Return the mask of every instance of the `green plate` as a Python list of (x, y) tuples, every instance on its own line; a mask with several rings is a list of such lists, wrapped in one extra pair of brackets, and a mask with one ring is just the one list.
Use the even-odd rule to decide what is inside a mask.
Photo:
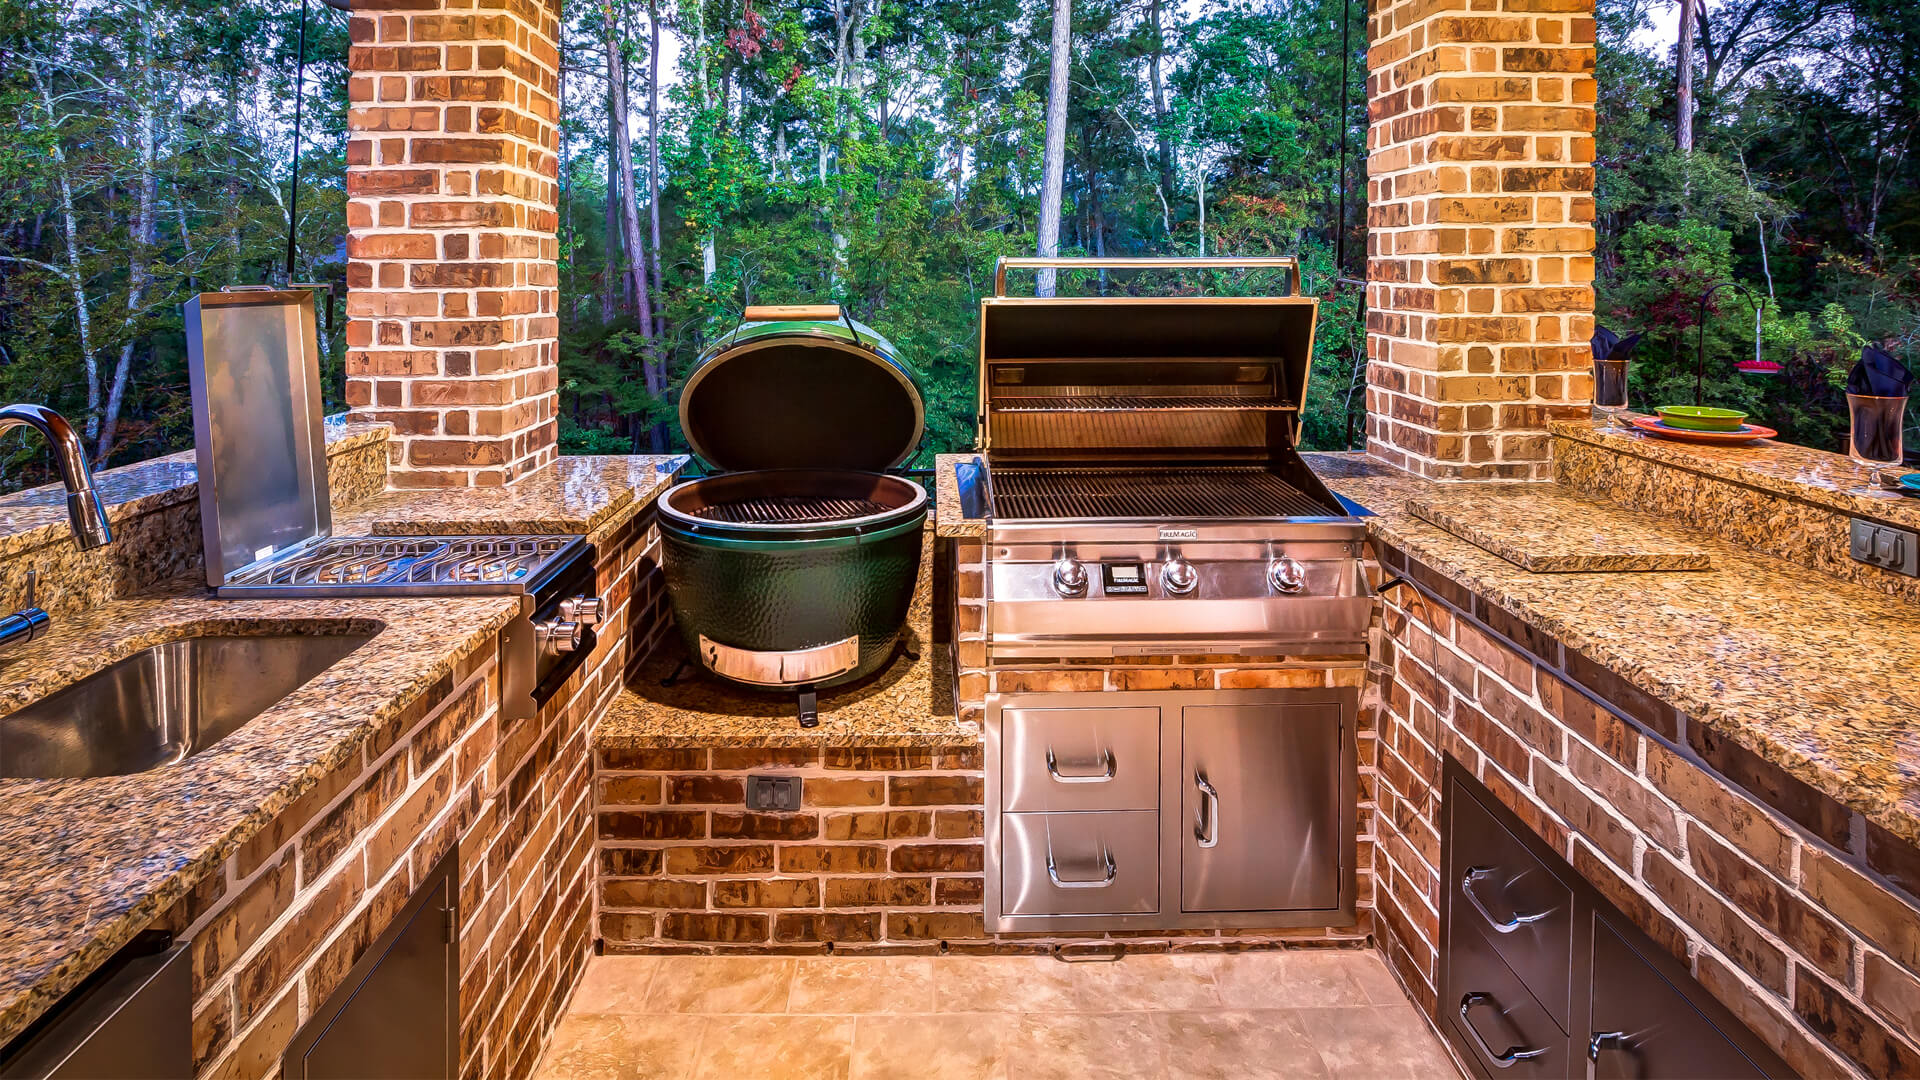
[(1657, 408), (1657, 412), (1661, 421), (1670, 427), (1701, 431), (1736, 431), (1744, 424), (1747, 414), (1738, 410), (1701, 406), (1669, 406)]

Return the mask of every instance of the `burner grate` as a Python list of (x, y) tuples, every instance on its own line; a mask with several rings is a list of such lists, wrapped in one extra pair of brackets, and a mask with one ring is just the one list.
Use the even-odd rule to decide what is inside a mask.
[(992, 515), (1006, 519), (1113, 518), (1147, 518), (1151, 519), (1321, 517), (1335, 513), (1271, 472), (1254, 466), (1202, 469), (1068, 469), (992, 470)]
[(732, 524), (797, 524), (865, 517), (884, 512), (889, 508), (882, 503), (867, 499), (808, 496), (769, 496), (710, 504), (693, 511), (699, 517)]
[(571, 541), (570, 537), (524, 536), (514, 537), (404, 538), (347, 538), (327, 540), (302, 553), (256, 567), (229, 580), (229, 585), (312, 587), (429, 584), (433, 585), (508, 584), (525, 580)]

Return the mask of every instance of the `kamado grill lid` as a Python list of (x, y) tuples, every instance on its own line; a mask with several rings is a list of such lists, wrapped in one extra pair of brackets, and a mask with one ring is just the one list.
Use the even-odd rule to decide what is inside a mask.
[(786, 468), (882, 470), (904, 463), (917, 450), (924, 428), (924, 406), (913, 369), (898, 357), (890, 342), (832, 305), (747, 308), (744, 324), (711, 347), (700, 359), (682, 391), (679, 412), (682, 428), (694, 453), (711, 466), (728, 471)]

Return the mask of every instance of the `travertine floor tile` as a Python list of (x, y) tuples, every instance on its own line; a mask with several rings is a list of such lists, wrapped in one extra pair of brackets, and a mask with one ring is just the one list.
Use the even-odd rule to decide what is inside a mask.
[(663, 1080), (687, 1077), (697, 1057), (703, 1021), (697, 1018), (599, 1014), (565, 1016), (536, 1075), (539, 1080)]
[(1303, 949), (1236, 954), (1223, 957), (1214, 973), (1223, 1006), (1242, 1009), (1276, 1009), (1363, 1006), (1373, 1003), (1356, 970), (1362, 961), (1352, 950)]
[(675, 956), (661, 957), (645, 1000), (646, 1011), (665, 1013), (778, 1013), (786, 1010), (795, 961), (786, 957), (713, 957)]
[(1449, 1077), (1457, 1075), (1451, 1061), (1425, 1021), (1409, 1003), (1365, 1008), (1301, 1009), (1298, 1014), (1305, 1031), (1327, 1065), (1333, 1080), (1385, 1080), (1391, 1078)]
[(798, 959), (787, 1009), (788, 1013), (833, 1015), (879, 1013), (902, 1014), (927, 1014), (935, 1011), (935, 961), (926, 957)]
[(716, 1017), (708, 1019), (693, 1080), (848, 1080), (851, 1073), (855, 1019), (848, 1017), (771, 1015)]
[(857, 1018), (854, 1041), (853, 1080), (1010, 1080), (1025, 1073), (1009, 1069), (1007, 1054), (1008, 1032), (1013, 1018), (954, 1015), (927, 1016), (865, 1016)]
[(1156, 1015), (1166, 1044), (1167, 1076), (1170, 1080), (1251, 1080), (1256, 1077), (1295, 1080), (1322, 1080), (1330, 1074), (1295, 1013), (1287, 1010), (1236, 1011), (1217, 1010), (1200, 1012), (1172, 1012)]
[(1454, 1080), (1458, 1075), (1442, 1045), (1375, 953), (1343, 950), (1295, 950), (1229, 954), (1135, 955), (1113, 963), (1064, 963), (1043, 957), (601, 957), (591, 963), (539, 1071), (538, 1080), (1087, 1080)]

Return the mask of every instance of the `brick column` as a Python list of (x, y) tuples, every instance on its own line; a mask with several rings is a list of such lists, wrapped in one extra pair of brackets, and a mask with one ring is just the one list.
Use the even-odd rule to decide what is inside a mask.
[(359, 416), (395, 424), (391, 482), (402, 487), (500, 486), (554, 459), (556, 451), (558, 0), (356, 0), (351, 22), (348, 196), (347, 400)]
[(1591, 398), (1590, 350), (1593, 317), (1594, 1), (1590, 0), (1371, 0), (1370, 17), (1368, 376), (1369, 450), (1397, 466), (1438, 479), (1547, 479), (1548, 418), (1586, 416)]

